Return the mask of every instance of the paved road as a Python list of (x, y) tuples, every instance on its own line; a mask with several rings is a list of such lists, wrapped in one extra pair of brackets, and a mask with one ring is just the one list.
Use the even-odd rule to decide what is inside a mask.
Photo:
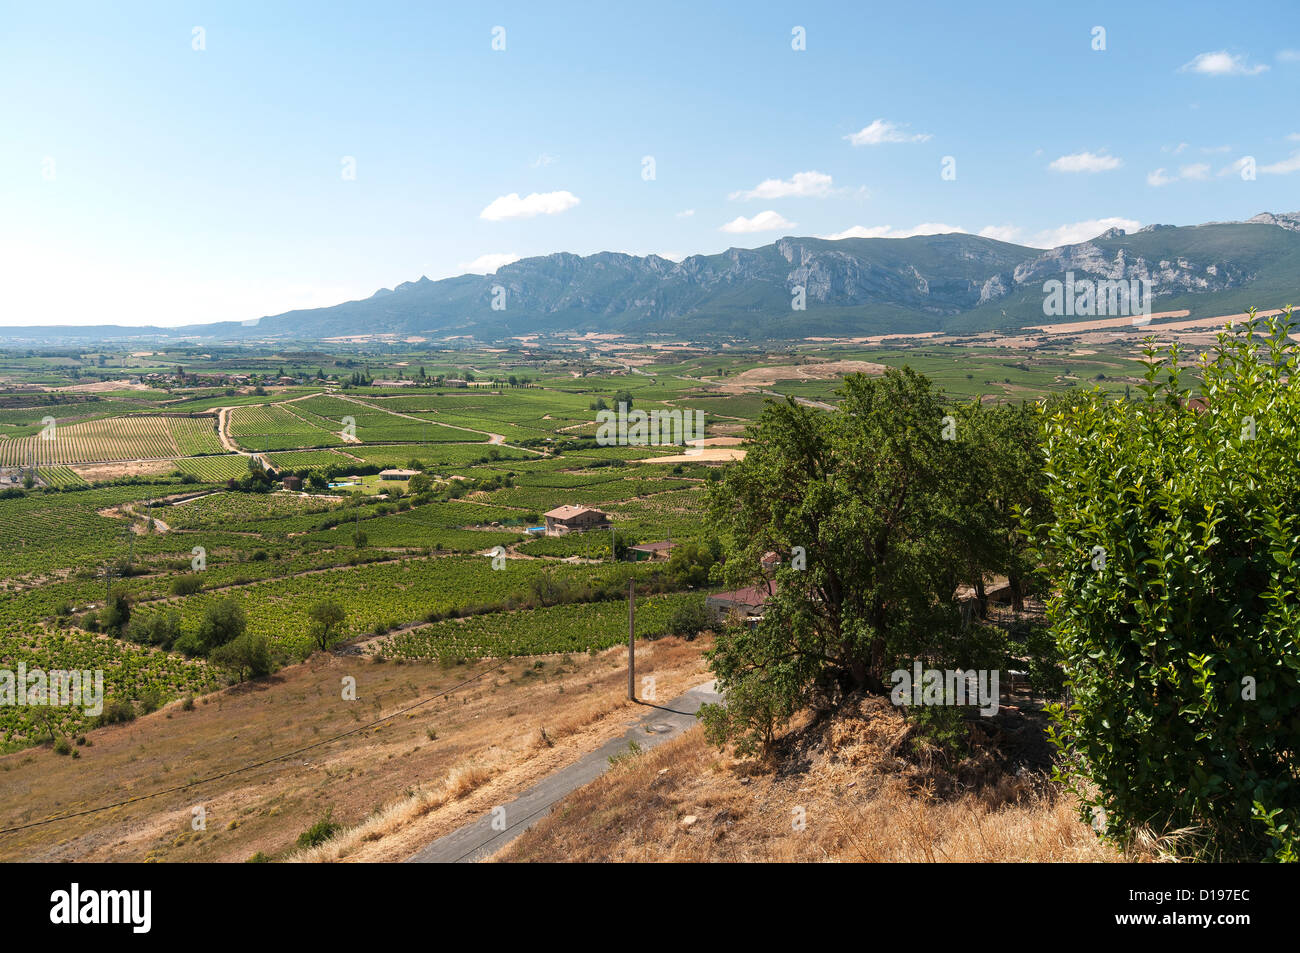
[(696, 722), (695, 714), (703, 704), (722, 701), (712, 681), (692, 689), (662, 706), (644, 703), (645, 713), (627, 732), (569, 766), (545, 778), (504, 807), (504, 818), (497, 812), (495, 829), (493, 812), (433, 842), (409, 858), (408, 862), (437, 863), (475, 862), (491, 855), (546, 816), (555, 803), (574, 790), (599, 777), (609, 766), (609, 757), (627, 749), (629, 741), (635, 741), (641, 749), (646, 750), (674, 737)]

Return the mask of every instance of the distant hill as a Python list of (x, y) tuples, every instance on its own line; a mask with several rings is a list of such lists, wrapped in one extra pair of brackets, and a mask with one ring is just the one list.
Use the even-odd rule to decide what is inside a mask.
[[(1263, 213), (1245, 222), (1176, 227), (1153, 224), (1129, 235), (1116, 228), (1090, 241), (1045, 251), (961, 233), (894, 239), (785, 238), (758, 248), (689, 257), (680, 262), (608, 252), (585, 256), (563, 253), (519, 260), (487, 276), (467, 275), (436, 281), (424, 278), (331, 307), (292, 311), (248, 322), (227, 322), (178, 328), (0, 328), (0, 340), (51, 341), (180, 338), (219, 341), (280, 340), (314, 341), (359, 334), (391, 334), (436, 340), (457, 337), (485, 343), (523, 334), (571, 331), (708, 338), (775, 339), (945, 330), (970, 331), (1018, 327), (1043, 321), (1044, 283), (1073, 271), (1076, 279), (1142, 279), (1152, 283), (1156, 310), (1191, 309), (1194, 315), (1231, 312), (1253, 305), (1268, 309), (1300, 300), (1300, 213)], [(796, 287), (805, 288), (806, 310), (791, 309)]]

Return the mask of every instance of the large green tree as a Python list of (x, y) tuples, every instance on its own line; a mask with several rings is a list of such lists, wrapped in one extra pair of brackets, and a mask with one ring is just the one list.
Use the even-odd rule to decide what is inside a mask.
[[(877, 377), (847, 376), (837, 410), (828, 412), (788, 402), (770, 404), (751, 429), (748, 452), (710, 491), (710, 520), (723, 534), (728, 555), (723, 574), (733, 586), (758, 583), (772, 589), (763, 619), (755, 626), (732, 626), (719, 636), (710, 661), (727, 696), (727, 706), (707, 712), (708, 730), (713, 741), (738, 740), (743, 750), (771, 740), (775, 729), (806, 705), (832, 704), (850, 690), (886, 691), (889, 672), (916, 658), (970, 667), (997, 664), (973, 629), (963, 629), (952, 594), (970, 562), (971, 521), (981, 514), (964, 488), (973, 478), (974, 448), (927, 378), (905, 367)], [(762, 572), (763, 557), (770, 551), (781, 561), (773, 571)]]

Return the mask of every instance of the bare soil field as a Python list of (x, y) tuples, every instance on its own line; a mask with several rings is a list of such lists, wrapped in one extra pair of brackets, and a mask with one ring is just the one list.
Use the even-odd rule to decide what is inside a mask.
[(883, 374), (887, 365), (871, 362), (842, 360), (798, 365), (778, 365), (750, 369), (727, 379), (718, 390), (724, 393), (745, 393), (754, 389), (771, 386), (780, 380), (833, 380), (851, 373)]
[(106, 380), (87, 383), (45, 389), (52, 392), (85, 393), (97, 393), (122, 390), (128, 390), (147, 391), (151, 389), (148, 385), (140, 383), (133, 383), (128, 380), (120, 380), (110, 381)]
[(176, 468), (175, 460), (143, 460), (141, 461), (127, 461), (99, 464), (73, 464), (68, 467), (79, 476), (89, 482), (105, 481), (138, 476), (147, 476), (168, 473)]

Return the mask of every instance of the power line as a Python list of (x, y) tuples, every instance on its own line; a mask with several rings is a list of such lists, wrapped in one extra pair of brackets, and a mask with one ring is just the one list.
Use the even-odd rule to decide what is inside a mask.
[(273, 757), (170, 788), (75, 812), (69, 812), (20, 825), (0, 829), (0, 836), (61, 821), (89, 815), (165, 795), (175, 793), (200, 785), (223, 779), (286, 759), (366, 730), (374, 726), (420, 707), (438, 698), (454, 692), (492, 672), (497, 671), (520, 656), (511, 656), (497, 665), (442, 691), (429, 696), (411, 705), (353, 729)]

